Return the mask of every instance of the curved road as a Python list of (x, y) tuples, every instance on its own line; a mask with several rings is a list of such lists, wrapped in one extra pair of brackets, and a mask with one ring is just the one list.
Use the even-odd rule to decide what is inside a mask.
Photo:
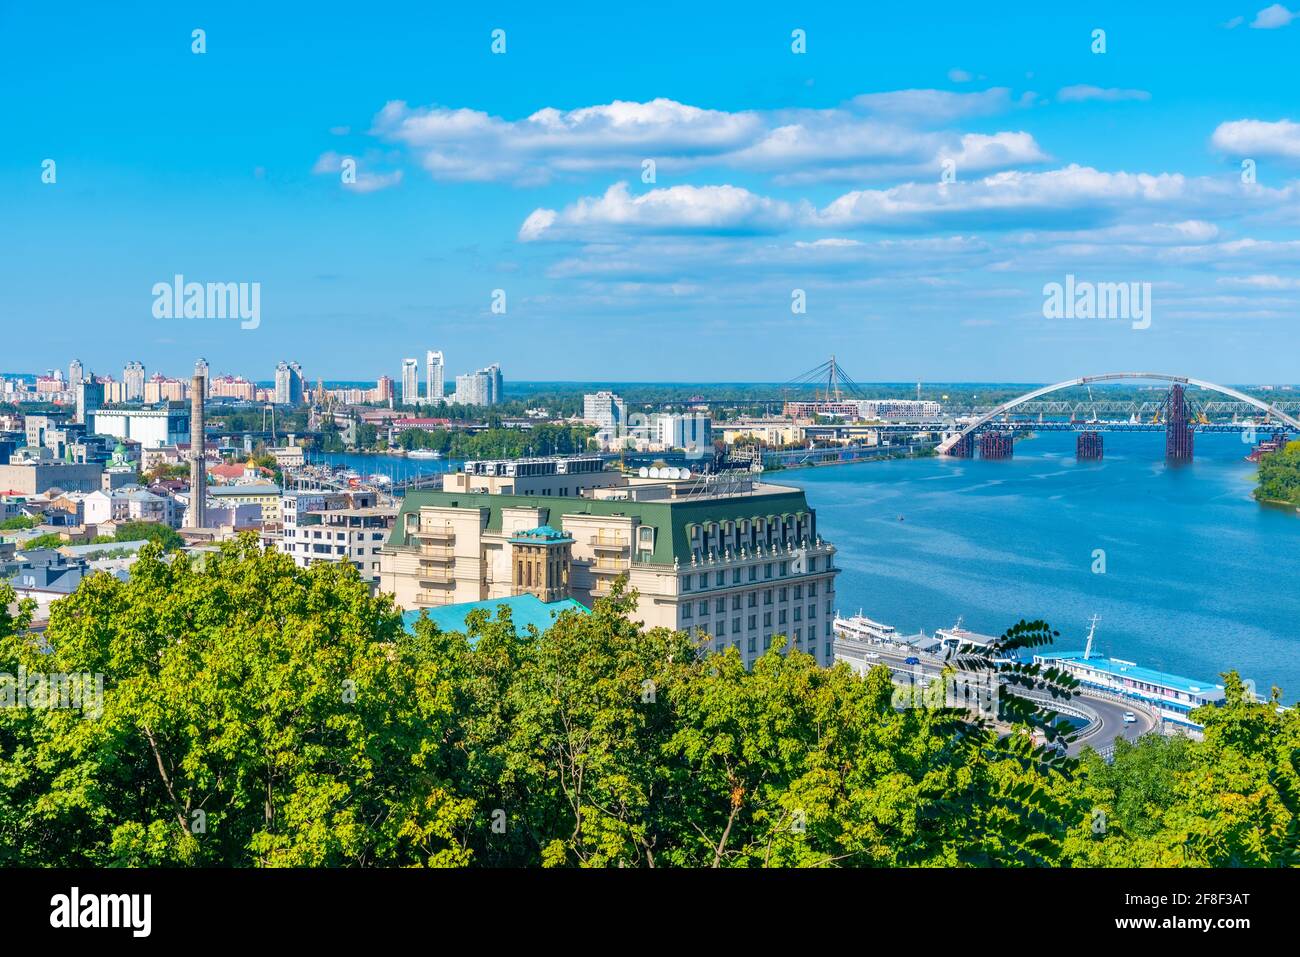
[[(1074, 701), (1079, 705), (1094, 712), (1100, 720), (1100, 727), (1094, 731), (1091, 725), (1083, 730), (1084, 736), (1069, 746), (1067, 754), (1077, 756), (1086, 746), (1103, 753), (1119, 738), (1132, 741), (1156, 728), (1157, 724), (1144, 709), (1122, 701), (1083, 692)], [(838, 638), (834, 645), (836, 660), (844, 660), (858, 670), (866, 670), (877, 665), (885, 665), (895, 672), (912, 679), (918, 666), (906, 665), (904, 659), (913, 655), (921, 660), (920, 673), (929, 680), (941, 674), (944, 664), (942, 660), (880, 645), (872, 645)], [(1122, 715), (1127, 711), (1132, 711), (1137, 719), (1135, 723), (1125, 723)]]

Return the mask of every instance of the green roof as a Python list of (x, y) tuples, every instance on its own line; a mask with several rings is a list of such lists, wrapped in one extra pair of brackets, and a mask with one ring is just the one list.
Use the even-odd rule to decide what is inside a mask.
[[(583, 614), (589, 614), (588, 608), (572, 598), (546, 604), (530, 593), (517, 596), (441, 606), (424, 610), (441, 631), (466, 632), (466, 620), (471, 611), (482, 609), (488, 613), (488, 621), (496, 621), (502, 606), (507, 608), (517, 636), (524, 634), (529, 626), (535, 627), (542, 632), (546, 631), (562, 612), (571, 610)], [(403, 624), (407, 631), (412, 632), (422, 613), (420, 609), (403, 613)]]
[(487, 510), (486, 530), (500, 535), (502, 531), (502, 508), (518, 507), (541, 509), (539, 524), (560, 526), (565, 515), (589, 515), (607, 517), (636, 517), (640, 523), (658, 528), (650, 562), (671, 565), (675, 558), (686, 565), (691, 561), (690, 526), (697, 524), (732, 522), (758, 518), (780, 518), (810, 511), (803, 490), (791, 488), (776, 492), (720, 498), (697, 497), (647, 502), (500, 494), (476, 492), (414, 491), (405, 496), (388, 544), (395, 547), (407, 547), (406, 516), (424, 506)]

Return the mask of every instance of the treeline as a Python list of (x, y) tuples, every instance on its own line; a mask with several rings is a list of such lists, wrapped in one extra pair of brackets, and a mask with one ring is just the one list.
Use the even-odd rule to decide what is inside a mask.
[(1254, 493), (1257, 500), (1288, 503), (1300, 506), (1300, 441), (1292, 441), (1281, 450), (1263, 456), (1259, 464), (1258, 485)]
[(189, 865), (270, 866), (1104, 866), (1130, 864), (1214, 866), (1295, 864), (1300, 803), (1300, 718), (1248, 700), (1233, 674), (1225, 707), (1203, 710), (1204, 742), (1152, 738), (1118, 751), (1114, 764), (1051, 758), (1024, 733), (1001, 734), (949, 709), (897, 707), (885, 668), (861, 677), (844, 665), (825, 670), (801, 652), (774, 649), (747, 671), (735, 652), (701, 657), (688, 634), (633, 624), (623, 595), (599, 602), (591, 615), (565, 614), (548, 632), (517, 637), (511, 624), (474, 613), (467, 635), (440, 632), (425, 618), (408, 635), (389, 599), (373, 596), (347, 563), (302, 569), (246, 538), (197, 563), (147, 550), (126, 582), (99, 575), (53, 607), (43, 654), (5, 610), (13, 594), (0, 594), (0, 672), (103, 674), (104, 687), (97, 718), (66, 708), (0, 708), (0, 864), (39, 866)]
[(463, 459), (504, 458), (574, 454), (587, 451), (588, 441), (596, 430), (591, 427), (544, 423), (533, 425), (530, 429), (490, 428), (477, 433), (439, 429), (408, 429), (395, 436), (394, 445), (404, 449), (432, 449), (441, 452), (445, 457)]

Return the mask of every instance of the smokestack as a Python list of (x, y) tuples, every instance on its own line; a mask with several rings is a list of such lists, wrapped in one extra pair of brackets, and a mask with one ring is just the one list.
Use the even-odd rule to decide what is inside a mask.
[(191, 469), (190, 473), (191, 497), (191, 523), (193, 528), (204, 528), (206, 524), (206, 457), (205, 426), (205, 402), (206, 382), (203, 374), (195, 374), (192, 379), (191, 394)]

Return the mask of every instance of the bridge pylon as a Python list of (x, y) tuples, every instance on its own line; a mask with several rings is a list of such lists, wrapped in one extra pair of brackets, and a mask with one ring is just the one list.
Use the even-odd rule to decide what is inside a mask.
[(1161, 407), (1165, 414), (1166, 430), (1166, 460), (1170, 462), (1190, 462), (1193, 458), (1194, 436), (1194, 427), (1188, 406), (1183, 385), (1175, 382)]

